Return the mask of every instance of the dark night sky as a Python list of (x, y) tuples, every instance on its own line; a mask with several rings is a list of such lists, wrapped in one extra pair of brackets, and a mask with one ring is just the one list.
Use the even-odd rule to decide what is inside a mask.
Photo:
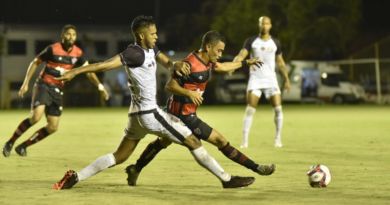
[[(78, 0), (48, 0), (44, 1), (40, 0), (33, 1), (27, 0), (2, 0), (0, 7), (0, 22), (25, 24), (34, 23), (39, 23), (62, 24), (66, 23), (97, 24), (127, 24), (136, 16), (141, 14), (154, 16), (158, 15), (159, 23), (164, 23), (165, 20), (173, 16), (177, 13), (183, 13), (196, 12), (200, 7), (200, 0), (112, 0), (107, 1), (99, 0), (94, 1)], [(160, 2), (160, 9), (156, 9), (156, 2)]]
[[(63, 24), (67, 23), (78, 24), (119, 24), (117, 25), (129, 24), (134, 17), (141, 14), (157, 16), (157, 23), (162, 26), (172, 17), (177, 14), (186, 13), (194, 13), (200, 10), (202, 0), (111, 0), (107, 1), (99, 0), (92, 1), (82, 0), (37, 0), (33, 1), (29, 0), (1, 0), (0, 7), (0, 23), (37, 24)], [(361, 23), (359, 29), (363, 36), (371, 36), (374, 38), (380, 38), (390, 34), (390, 23), (387, 22), (390, 18), (390, 0), (362, 0), (362, 6), (361, 10), (362, 16)], [(157, 9), (156, 2), (160, 2), (159, 10)]]

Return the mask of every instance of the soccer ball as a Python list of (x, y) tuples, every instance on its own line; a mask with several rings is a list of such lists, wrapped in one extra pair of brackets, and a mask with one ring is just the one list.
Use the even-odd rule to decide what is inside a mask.
[(309, 171), (307, 172), (309, 183), (311, 187), (322, 188), (327, 187), (331, 180), (331, 176), (330, 171), (328, 167), (324, 165), (318, 164), (319, 165), (314, 165), (310, 167)]

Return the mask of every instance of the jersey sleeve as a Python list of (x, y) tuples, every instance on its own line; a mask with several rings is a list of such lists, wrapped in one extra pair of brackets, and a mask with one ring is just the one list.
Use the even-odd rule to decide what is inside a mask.
[(36, 57), (37, 58), (42, 61), (46, 62), (50, 59), (53, 54), (52, 48), (53, 47), (49, 46), (47, 47), (39, 53)]
[(273, 39), (277, 48), (275, 55), (279, 55), (283, 53), (282, 52), (280, 41), (277, 39)]
[(255, 37), (249, 37), (251, 38), (247, 38), (244, 43), (243, 48), (244, 49), (246, 49), (249, 53), (251, 50), (253, 41), (257, 38)]
[(124, 66), (133, 67), (137, 67), (141, 66), (144, 62), (145, 58), (145, 55), (142, 49), (136, 46), (131, 45), (129, 47), (119, 54), (121, 59), (121, 61)]

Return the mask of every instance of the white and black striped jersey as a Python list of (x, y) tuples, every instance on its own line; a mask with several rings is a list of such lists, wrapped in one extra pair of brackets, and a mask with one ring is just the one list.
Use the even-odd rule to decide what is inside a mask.
[(253, 65), (250, 70), (250, 75), (262, 81), (262, 84), (273, 84), (276, 82), (275, 63), (275, 59), (276, 55), (282, 54), (280, 43), (277, 39), (271, 37), (270, 39), (266, 40), (261, 39), (259, 36), (254, 36), (247, 39), (246, 40), (243, 47), (250, 53), (250, 58), (259, 58), (264, 64), (259, 68)]
[(156, 57), (159, 51), (157, 47), (150, 49), (144, 49), (138, 45), (134, 44), (130, 44), (124, 51), (119, 54), (121, 59), (122, 63), (125, 67), (126, 72), (128, 76), (129, 86), (131, 93), (131, 102), (130, 113), (149, 110), (157, 108), (156, 93), (156, 72), (157, 66), (156, 61)]

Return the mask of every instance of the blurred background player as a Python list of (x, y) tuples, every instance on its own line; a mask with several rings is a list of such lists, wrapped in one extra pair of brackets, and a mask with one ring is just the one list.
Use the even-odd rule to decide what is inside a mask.
[[(201, 47), (198, 51), (193, 52), (186, 57), (183, 61), (190, 67), (191, 71), (190, 75), (186, 76), (181, 76), (173, 75), (166, 85), (166, 89), (173, 94), (168, 101), (167, 106), (168, 112), (180, 118), (198, 139), (206, 141), (214, 145), (227, 157), (235, 162), (240, 164), (248, 168), (261, 175), (271, 175), (276, 167), (273, 165), (259, 165), (250, 159), (231, 145), (224, 136), (204, 122), (196, 114), (197, 107), (201, 105), (203, 101), (202, 95), (211, 76), (211, 72), (213, 69), (218, 72), (230, 72), (241, 67), (242, 64), (253, 65), (262, 63), (255, 59), (251, 59), (240, 62), (228, 62), (222, 63), (216, 62), (220, 59), (225, 48), (225, 41), (223, 36), (216, 31), (210, 31), (203, 35)], [(170, 145), (172, 142), (164, 138), (159, 138), (150, 143), (141, 155), (136, 164), (128, 166), (126, 169), (128, 176), (128, 184), (135, 187), (138, 176), (143, 168), (163, 149)]]
[(248, 147), (249, 139), (249, 133), (252, 123), (253, 117), (255, 113), (257, 105), (262, 94), (269, 98), (272, 106), (273, 106), (275, 114), (274, 119), (276, 130), (274, 144), (275, 147), (282, 147), (282, 137), (283, 115), (281, 101), (281, 92), (278, 83), (275, 70), (275, 60), (279, 70), (284, 80), (284, 84), (283, 88), (288, 92), (290, 88), (290, 83), (284, 60), (282, 56), (282, 52), (280, 42), (269, 34), (272, 26), (270, 17), (265, 16), (259, 17), (259, 26), (260, 34), (249, 38), (245, 42), (243, 47), (239, 53), (234, 59), (234, 61), (242, 61), (250, 54), (251, 57), (259, 58), (263, 63), (261, 67), (259, 68), (255, 66), (250, 66), (250, 75), (247, 87), (247, 104), (243, 121), (243, 135), (241, 147), (246, 148)]
[[(135, 43), (128, 46), (127, 49), (113, 57), (101, 63), (93, 64), (66, 72), (59, 80), (71, 80), (75, 75), (86, 72), (106, 71), (124, 66), (128, 75), (131, 92), (131, 103), (128, 116), (129, 116), (128, 126), (125, 130), (125, 134), (119, 146), (115, 152), (104, 155), (98, 158), (85, 168), (78, 172), (71, 170), (67, 171), (62, 179), (53, 185), (53, 189), (67, 189), (71, 188), (78, 182), (86, 179), (108, 168), (124, 162), (133, 152), (140, 140), (148, 134), (152, 134), (169, 139), (177, 143), (187, 147), (197, 162), (206, 169), (219, 178), (224, 188), (232, 188), (248, 186), (256, 180), (252, 177), (244, 177), (232, 176), (223, 170), (216, 160), (209, 155), (200, 142), (182, 122), (177, 118), (161, 110), (158, 106), (156, 100), (156, 72), (157, 66), (156, 61), (168, 68), (174, 67), (172, 61), (164, 54), (157, 49), (156, 42), (158, 38), (156, 25), (152, 17), (144, 16), (138, 16), (133, 21), (131, 27), (135, 41)], [(181, 66), (175, 68), (187, 68), (183, 62)], [(183, 73), (188, 74), (188, 70)]]
[[(8, 157), (16, 140), (27, 130), (41, 119), (44, 112), (47, 120), (47, 125), (38, 130), (28, 139), (15, 148), (16, 153), (21, 156), (27, 156), (26, 148), (38, 142), (57, 131), (62, 110), (63, 87), (64, 83), (54, 78), (59, 76), (64, 72), (72, 69), (75, 67), (84, 65), (89, 63), (83, 58), (83, 51), (75, 44), (77, 37), (76, 27), (73, 25), (66, 25), (62, 28), (61, 41), (53, 44), (44, 49), (29, 65), (24, 81), (18, 93), (22, 98), (29, 88), (29, 83), (37, 68), (42, 63), (46, 63), (45, 67), (41, 72), (34, 86), (32, 97), (31, 111), (30, 116), (22, 121), (18, 126), (10, 139), (5, 144), (3, 148), (3, 156)], [(96, 86), (106, 101), (109, 97), (107, 92), (94, 73), (88, 73), (86, 77)]]

